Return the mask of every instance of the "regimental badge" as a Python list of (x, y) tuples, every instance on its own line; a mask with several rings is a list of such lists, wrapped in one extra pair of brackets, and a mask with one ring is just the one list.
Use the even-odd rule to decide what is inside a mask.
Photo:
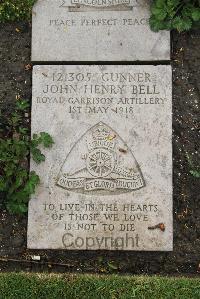
[(87, 131), (74, 146), (68, 155), (62, 167), (57, 180), (57, 185), (65, 189), (86, 194), (91, 192), (101, 195), (109, 194), (110, 192), (118, 194), (139, 189), (145, 186), (143, 177), (140, 168), (127, 144), (123, 141), (117, 133), (104, 123), (100, 122)]

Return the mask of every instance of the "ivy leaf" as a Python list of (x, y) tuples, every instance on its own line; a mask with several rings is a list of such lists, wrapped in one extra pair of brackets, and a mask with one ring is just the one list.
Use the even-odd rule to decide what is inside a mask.
[(167, 0), (167, 8), (168, 6), (171, 10), (171, 8), (175, 9), (181, 2), (183, 0)]
[(32, 147), (31, 150), (32, 157), (35, 162), (39, 164), (40, 163), (44, 161), (45, 161), (45, 157), (38, 148), (34, 147)]
[(29, 178), (32, 183), (33, 184), (38, 185), (40, 183), (40, 179), (38, 175), (37, 175), (35, 171), (32, 171), (31, 173), (30, 171)]
[(35, 172), (31, 172), (29, 178), (29, 179), (26, 184), (24, 188), (24, 191), (27, 192), (27, 193), (29, 196), (35, 193), (36, 186), (39, 184), (40, 180), (38, 174), (37, 176)]
[(149, 23), (152, 31), (157, 32), (160, 30), (164, 29), (164, 27), (163, 23), (156, 19), (155, 16), (152, 15), (149, 20)]
[(179, 16), (180, 17), (176, 17), (173, 21), (173, 26), (180, 32), (187, 30), (189, 30), (192, 26), (192, 22), (190, 18), (182, 18)]
[(156, 7), (152, 8), (152, 10), (151, 10), (153, 15), (155, 15), (157, 20), (161, 21), (165, 19), (167, 15), (167, 10), (166, 12), (163, 8), (159, 8)]
[(192, 11), (192, 18), (195, 22), (200, 21), (200, 8), (194, 8)]
[(54, 143), (53, 139), (48, 133), (42, 132), (40, 133), (41, 141), (42, 143), (45, 148), (50, 148)]
[(24, 134), (22, 135), (26, 135), (28, 133), (28, 129), (23, 127), (19, 127), (19, 133)]
[(0, 176), (0, 191), (2, 192), (6, 190), (6, 183), (4, 178), (2, 177), (4, 176)]
[(37, 147), (41, 142), (41, 141), (38, 135), (37, 134), (33, 134), (33, 136), (31, 142), (31, 147)]
[(37, 147), (40, 143), (41, 144), (46, 148), (50, 148), (54, 143), (53, 139), (49, 134), (45, 132), (41, 132), (38, 136), (38, 134), (33, 134), (33, 138), (31, 142), (33, 147)]
[(17, 174), (16, 173), (17, 168), (15, 164), (11, 162), (10, 163), (6, 163), (4, 166), (3, 171), (4, 171), (4, 175), (5, 179), (10, 179), (8, 178), (12, 176)]
[(165, 6), (166, 2), (166, 0), (156, 0), (155, 2), (154, 0), (154, 5), (158, 8), (163, 8)]
[(182, 17), (191, 17), (193, 6), (192, 4), (187, 4), (189, 5), (184, 6), (181, 12)]
[(18, 114), (16, 112), (12, 114), (10, 119), (8, 121), (9, 125), (12, 125), (10, 126), (15, 127), (19, 125), (22, 120), (22, 116)]
[(10, 201), (6, 204), (6, 207), (10, 213), (15, 214), (23, 214), (27, 212), (28, 210), (28, 208), (26, 204), (25, 203), (21, 203), (19, 204), (18, 202)]
[(194, 28), (199, 28), (200, 24), (200, 0), (196, 1), (186, 0), (153, 0), (151, 6), (151, 15), (149, 23), (152, 30), (157, 32), (157, 31), (165, 29), (169, 30), (174, 28), (180, 32), (189, 30), (193, 27)]
[(19, 110), (23, 111), (27, 109), (27, 107), (28, 109), (30, 105), (29, 104), (27, 101), (23, 100), (22, 101), (21, 99), (17, 101), (16, 104), (16, 108)]
[(20, 169), (16, 175), (16, 180), (14, 184), (13, 185), (15, 189), (19, 188), (22, 184), (23, 186), (24, 180), (26, 180), (28, 176), (27, 173), (27, 171), (23, 169), (21, 169), (21, 171)]
[(196, 178), (200, 178), (200, 171), (195, 170), (191, 170), (190, 173)]
[(35, 192), (36, 188), (40, 181), (38, 175), (34, 172), (29, 173), (27, 162), (30, 153), (32, 154), (33, 160), (38, 163), (45, 161), (45, 157), (37, 146), (42, 145), (48, 148), (53, 144), (53, 140), (50, 135), (44, 132), (34, 135), (32, 141), (29, 135), (30, 130), (24, 117), (24, 112), (29, 106), (28, 101), (18, 100), (13, 111), (0, 111), (0, 185), (0, 192), (5, 193), (5, 199), (4, 204), (10, 213), (21, 214), (27, 212), (27, 204), (31, 195)]
[(177, 12), (179, 6), (180, 9), (180, 5), (181, 1), (179, 0), (168, 0), (167, 2), (166, 11), (167, 9), (168, 18), (170, 18), (172, 20), (175, 16)]

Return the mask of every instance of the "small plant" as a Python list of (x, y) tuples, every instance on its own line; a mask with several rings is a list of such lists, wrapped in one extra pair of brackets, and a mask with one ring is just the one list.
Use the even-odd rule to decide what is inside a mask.
[(33, 4), (37, 1), (33, 0), (1, 0), (0, 3), (0, 22), (13, 21), (29, 20), (31, 16), (32, 8)]
[(9, 212), (14, 213), (24, 213), (27, 211), (27, 207), (30, 195), (34, 193), (37, 185), (39, 184), (40, 180), (38, 176), (34, 171), (29, 173), (28, 164), (30, 153), (35, 162), (39, 163), (45, 160), (45, 157), (40, 150), (39, 147), (41, 145), (46, 148), (50, 148), (53, 143), (52, 137), (48, 133), (42, 132), (39, 134), (34, 134), (31, 140), (30, 134), (29, 121), (27, 111), (29, 109), (29, 105), (27, 101), (19, 100), (16, 104), (15, 110), (11, 112), (1, 111), (0, 116), (0, 191), (4, 199), (4, 203)]
[(188, 153), (186, 153), (186, 155), (190, 168), (190, 172), (189, 170), (190, 174), (191, 174), (196, 178), (200, 178), (200, 166), (194, 166), (194, 164), (191, 157), (190, 157)]
[(153, 31), (157, 31), (165, 29), (169, 30), (173, 29), (177, 29), (179, 32), (188, 30), (196, 27), (200, 27), (200, 0), (154, 0), (151, 7), (151, 12), (152, 14), (150, 20), (150, 26)]
[(119, 270), (119, 268), (112, 260), (111, 262), (107, 262), (108, 271), (111, 272), (115, 272), (113, 271)]

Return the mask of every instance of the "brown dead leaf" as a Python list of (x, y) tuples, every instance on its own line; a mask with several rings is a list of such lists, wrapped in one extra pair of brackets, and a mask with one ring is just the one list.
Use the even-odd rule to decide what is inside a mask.
[(26, 64), (25, 67), (26, 72), (27, 71), (32, 69), (32, 65), (30, 64)]
[(152, 226), (148, 227), (149, 230), (160, 229), (163, 233), (165, 231), (165, 227), (164, 223), (159, 223), (159, 224)]

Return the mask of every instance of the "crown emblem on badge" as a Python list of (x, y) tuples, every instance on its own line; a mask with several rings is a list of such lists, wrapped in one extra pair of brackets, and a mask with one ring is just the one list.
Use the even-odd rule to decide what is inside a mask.
[(96, 139), (100, 140), (108, 138), (110, 133), (108, 129), (105, 127), (103, 123), (99, 123), (98, 127), (95, 127), (93, 132), (92, 134), (94, 139)]
[(101, 122), (96, 126), (95, 126), (93, 130), (92, 131), (92, 136), (88, 136), (87, 140), (87, 144), (89, 152), (92, 150), (93, 150), (96, 148), (105, 148), (111, 150), (113, 149), (115, 145), (114, 140), (114, 136), (107, 126)]

